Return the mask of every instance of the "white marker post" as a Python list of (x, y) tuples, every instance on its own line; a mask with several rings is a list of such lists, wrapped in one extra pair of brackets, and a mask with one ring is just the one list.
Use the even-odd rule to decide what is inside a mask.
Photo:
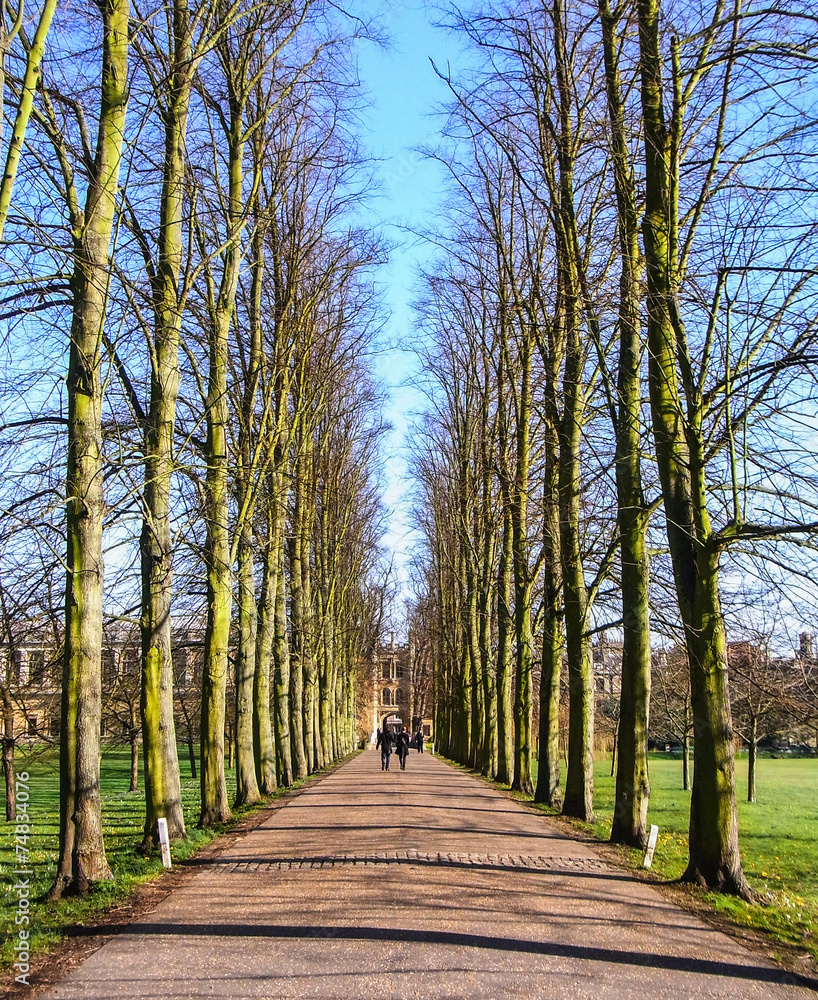
[(157, 820), (158, 833), (161, 851), (162, 863), (164, 867), (170, 869), (172, 866), (167, 822), (166, 818), (162, 817)]
[(652, 866), (652, 861), (658, 838), (658, 825), (651, 825), (649, 835), (648, 843), (643, 862), (643, 868), (649, 868)]

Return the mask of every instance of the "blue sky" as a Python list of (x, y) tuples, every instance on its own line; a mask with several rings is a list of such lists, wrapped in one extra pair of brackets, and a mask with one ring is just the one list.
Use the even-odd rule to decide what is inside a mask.
[(385, 542), (394, 554), (396, 568), (405, 587), (407, 562), (411, 551), (410, 504), (406, 459), (406, 442), (411, 413), (423, 405), (419, 393), (404, 384), (413, 369), (413, 359), (405, 348), (412, 335), (411, 303), (418, 265), (430, 251), (406, 230), (423, 229), (438, 213), (442, 197), (441, 174), (416, 151), (418, 146), (434, 144), (439, 125), (433, 109), (446, 99), (447, 91), (432, 69), (430, 56), (439, 67), (458, 58), (458, 44), (446, 32), (433, 26), (434, 13), (423, 0), (396, 6), (382, 17), (391, 41), (387, 49), (366, 43), (359, 48), (359, 70), (373, 101), (366, 116), (369, 131), (364, 137), (373, 155), (378, 158), (382, 193), (374, 201), (374, 211), (388, 238), (395, 246), (390, 263), (379, 277), (385, 287), (385, 300), (390, 313), (384, 337), (387, 346), (376, 368), (391, 397), (386, 414), (394, 429), (385, 448), (386, 464), (385, 503), (390, 512), (390, 526)]

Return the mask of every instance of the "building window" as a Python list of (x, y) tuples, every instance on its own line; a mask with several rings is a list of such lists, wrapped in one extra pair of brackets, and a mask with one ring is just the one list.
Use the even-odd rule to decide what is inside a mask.
[(62, 682), (62, 676), (64, 653), (63, 648), (59, 648), (49, 659), (48, 668), (49, 682), (52, 687), (58, 687)]
[(52, 715), (49, 720), (49, 735), (52, 737), (58, 737), (60, 734), (60, 719), (58, 715)]
[(31, 684), (39, 684), (43, 682), (45, 678), (45, 655), (43, 650), (30, 650), (27, 655), (28, 679)]
[(395, 677), (399, 680), (403, 679), (404, 673), (403, 667), (399, 662), (395, 668)]
[(27, 735), (30, 737), (35, 737), (37, 734), (38, 717), (35, 715), (31, 715), (27, 717)]
[(382, 704), (387, 705), (392, 705), (392, 693), (390, 689), (387, 688), (382, 691)]
[(139, 651), (133, 648), (126, 648), (122, 653), (122, 671), (125, 676), (135, 676), (139, 674), (140, 656)]
[(178, 647), (172, 650), (172, 660), (174, 679), (175, 684), (179, 687), (186, 688), (188, 684), (188, 650), (183, 647)]
[(395, 702), (394, 700), (395, 705), (401, 705), (403, 702), (402, 692), (398, 689), (395, 693)]
[(190, 650), (188, 663), (189, 671), (188, 676), (192, 678), (190, 682), (195, 688), (201, 683), (203, 670), (204, 658), (204, 651), (200, 647)]
[(116, 680), (116, 660), (115, 651), (108, 649), (103, 651), (102, 659), (103, 677), (103, 682), (105, 686), (112, 686)]
[(388, 680), (392, 678), (391, 677), (390, 666), (388, 662), (385, 662), (382, 667), (382, 679)]

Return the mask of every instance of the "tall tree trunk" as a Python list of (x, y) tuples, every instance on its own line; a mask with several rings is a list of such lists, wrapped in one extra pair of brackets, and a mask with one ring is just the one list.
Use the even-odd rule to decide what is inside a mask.
[(514, 630), (512, 596), (514, 560), (512, 495), (509, 465), (509, 430), (507, 384), (508, 349), (504, 339), (497, 370), (498, 443), (498, 474), (502, 521), (497, 577), (497, 649), (498, 753), (496, 779), (499, 783), (511, 785), (514, 773), (514, 735), (512, 705), (512, 682)]
[(512, 704), (513, 631), (512, 604), (513, 543), (510, 505), (504, 501), (502, 536), (499, 559), (497, 590), (497, 732), (497, 749), (498, 753), (496, 779), (500, 783), (510, 785), (513, 778), (513, 764), (514, 742)]
[(616, 474), (621, 560), (621, 585), (623, 629), (622, 673), (614, 813), (610, 841), (642, 848), (647, 844), (647, 814), (650, 792), (648, 769), (648, 734), (651, 672), (649, 608), (649, 568), (646, 539), (647, 515), (642, 489), (640, 460), (642, 396), (640, 374), (641, 337), (639, 311), (640, 254), (638, 243), (638, 217), (626, 130), (619, 64), (619, 41), (615, 19), (607, 0), (599, 0), (604, 55), (621, 262), (619, 304), (620, 349), (618, 365), (616, 429)]
[(496, 777), (498, 765), (498, 708), (496, 666), (496, 661), (492, 654), (492, 595), (493, 573), (495, 561), (496, 535), (495, 525), (487, 523), (483, 555), (483, 566), (480, 575), (479, 632), (479, 645), (481, 660), (481, 674), (483, 682), (483, 714), (484, 722), (482, 759), (480, 763), (481, 772), (492, 779)]
[(261, 798), (256, 775), (256, 763), (254, 751), (254, 687), (256, 676), (256, 654), (258, 627), (258, 613), (255, 590), (254, 549), (252, 528), (246, 519), (242, 526), (238, 549), (238, 571), (237, 576), (239, 637), (235, 663), (236, 771), (236, 807), (254, 805)]
[(576, 817), (588, 822), (593, 822), (593, 743), (594, 721), (594, 677), (590, 643), (587, 637), (587, 595), (579, 543), (579, 429), (571, 413), (562, 435), (563, 443), (561, 458), (561, 550), (569, 692), (569, 726), (568, 761), (562, 814)]
[(483, 679), (482, 671), (483, 663), (480, 648), (480, 628), (478, 608), (478, 574), (474, 564), (473, 547), (474, 540), (470, 540), (467, 564), (467, 640), (470, 670), (472, 679), (471, 692), (471, 737), (468, 760), (469, 766), (476, 770), (480, 770), (483, 753), (483, 739), (485, 732), (485, 721)]
[(180, 691), (179, 698), (179, 703), (184, 717), (187, 748), (192, 780), (196, 780), (197, 774), (193, 720), (192, 720), (183, 691)]
[(144, 503), (146, 512), (140, 542), (141, 570), (141, 714), (145, 784), (145, 821), (142, 848), (158, 843), (157, 819), (166, 818), (170, 840), (185, 837), (174, 717), (171, 618), (173, 544), (170, 519), (171, 480), (174, 467), (173, 437), (179, 382), (178, 351), (182, 312), (178, 288), (183, 249), (182, 223), (186, 188), (185, 148), (192, 79), (190, 26), (186, 0), (173, 0), (172, 80), (168, 89), (168, 105), (164, 112), (165, 149), (157, 247), (158, 261), (152, 287), (154, 314), (154, 344), (149, 406), (144, 437), (145, 459)]
[(512, 789), (531, 796), (534, 791), (531, 768), (532, 735), (533, 639), (531, 624), (531, 586), (528, 544), (528, 502), (530, 451), (531, 387), (531, 332), (523, 329), (520, 362), (521, 367), (518, 411), (516, 415), (516, 464), (513, 485), (512, 510), (512, 546), (514, 578), (516, 657), (514, 768)]
[(2, 753), (6, 800), (5, 815), (7, 822), (16, 821), (15, 742), (14, 707), (7, 684), (0, 684), (0, 698), (2, 698), (4, 727), (2, 742)]
[(188, 756), (192, 780), (196, 780), (197, 776), (197, 769), (195, 747), (195, 743), (193, 737), (192, 728), (188, 726), (187, 739)]
[(273, 656), (274, 668), (274, 695), (276, 760), (279, 784), (287, 787), (293, 783), (294, 775), (292, 757), (290, 693), (290, 663), (287, 616), (287, 591), (284, 567), (284, 534), (286, 518), (285, 493), (282, 477), (276, 472), (273, 477), (273, 494), (275, 505), (273, 551), (276, 562), (276, 588)]
[(232, 611), (233, 557), (229, 529), (230, 510), (228, 429), (230, 417), (227, 390), (230, 327), (234, 315), (239, 275), (243, 257), (241, 241), (247, 222), (244, 159), (246, 140), (244, 116), (249, 97), (242, 61), (236, 62), (225, 35), (222, 63), (228, 95), (229, 117), (223, 120), (227, 149), (226, 243), (221, 256), (223, 268), (217, 294), (210, 288), (211, 313), (208, 334), (209, 363), (206, 408), (207, 427), (205, 496), (207, 591), (208, 606), (203, 677), (201, 741), (201, 799), (200, 826), (227, 821), (230, 816), (224, 772), (224, 738), (230, 630)]
[(560, 486), (560, 543), (569, 688), (569, 732), (568, 761), (562, 814), (593, 822), (594, 673), (590, 644), (587, 634), (587, 591), (580, 542), (580, 514), (579, 510), (581, 421), (583, 408), (582, 370), (584, 354), (580, 340), (573, 296), (569, 293), (565, 310), (568, 330), (564, 380), (564, 412), (560, 428), (559, 482)]
[(138, 792), (139, 754), (139, 730), (135, 724), (137, 719), (133, 719), (132, 724), (129, 730), (129, 740), (131, 761), (130, 774), (129, 792)]
[(300, 507), (300, 518), (294, 522), (294, 531), (300, 531), (300, 553), (301, 585), (300, 606), (300, 658), (304, 687), (303, 698), (304, 740), (308, 773), (313, 773), (321, 766), (318, 761), (319, 737), (317, 724), (318, 706), (317, 676), (313, 629), (313, 604), (311, 562), (312, 540), (312, 526), (314, 505), (313, 472), (313, 448), (311, 435), (305, 437), (305, 449), (303, 459), (303, 480), (299, 474), (298, 485), (304, 490)]
[[(264, 227), (257, 211), (252, 242), (251, 286), (248, 316), (249, 340), (242, 398), (236, 483), (239, 511), (237, 559), (238, 563), (237, 593), (239, 632), (235, 666), (235, 705), (237, 762), (235, 806), (255, 804), (261, 797), (257, 777), (258, 762), (255, 755), (255, 734), (259, 732), (258, 705), (255, 697), (258, 675), (256, 660), (258, 640), (258, 606), (255, 593), (254, 538), (252, 525), (258, 491), (258, 481), (265, 473), (257, 465), (255, 449), (268, 456), (269, 450), (263, 442), (268, 432), (266, 404), (260, 416), (257, 411), (263, 355), (262, 289), (265, 277)], [(254, 182), (262, 175), (262, 156), (257, 142), (254, 146)], [(269, 704), (260, 711), (266, 713), (269, 727)]]
[(645, 210), (643, 228), (646, 268), (650, 398), (657, 463), (663, 494), (668, 539), (691, 674), (691, 701), (694, 721), (695, 753), (689, 836), (690, 857), (683, 879), (748, 898), (750, 891), (741, 867), (735, 789), (733, 738), (727, 678), (726, 640), (719, 596), (719, 550), (707, 513), (700, 401), (689, 397), (686, 413), (682, 406), (676, 369), (677, 354), (683, 345), (684, 332), (678, 300), (678, 165), (671, 154), (681, 132), (681, 106), (673, 113), (672, 137), (665, 124), (662, 82), (662, 57), (659, 39), (660, 0), (642, 0), (638, 3), (642, 105), (645, 143)]
[(468, 610), (467, 557), (464, 550), (464, 543), (462, 535), (458, 543), (458, 598), (459, 612), (456, 623), (456, 633), (458, 641), (458, 659), (459, 673), (457, 690), (459, 697), (458, 702), (455, 706), (455, 739), (454, 756), (457, 761), (467, 765), (470, 760), (470, 751), (472, 743), (472, 716), (473, 704), (471, 691), (473, 682)]
[(273, 504), (269, 504), (267, 515), (267, 532), (262, 548), (262, 581), (258, 609), (258, 623), (253, 694), (253, 739), (257, 784), (262, 795), (270, 795), (277, 788), (276, 758), (271, 715), (271, 673), (275, 627), (276, 571), (276, 553), (273, 546), (274, 524)]
[(756, 769), (758, 745), (758, 722), (756, 717), (752, 717), (748, 758), (748, 794), (747, 801), (750, 803), (756, 803)]
[(451, 727), (453, 670), (449, 649), (450, 626), (449, 613), (449, 604), (453, 598), (454, 582), (446, 572), (444, 561), (444, 547), (442, 534), (438, 534), (435, 553), (438, 619), (437, 624), (435, 670), (434, 724), (435, 742), (440, 753), (449, 756), (452, 752), (452, 731)]
[(560, 722), (561, 678), (563, 648), (562, 641), (562, 605), (559, 526), (558, 449), (557, 434), (551, 419), (546, 430), (543, 502), (543, 543), (544, 549), (543, 572), (543, 630), (539, 712), (539, 763), (535, 800), (554, 808), (561, 808), (559, 728)]
[(558, 167), (558, 184), (552, 186), (557, 264), (557, 325), (563, 324), (555, 343), (564, 345), (563, 408), (559, 426), (559, 476), (560, 548), (564, 605), (565, 636), (569, 686), (569, 730), (568, 763), (562, 813), (589, 821), (593, 820), (593, 738), (594, 704), (593, 664), (587, 630), (588, 599), (581, 544), (580, 521), (580, 453), (585, 402), (584, 375), (585, 347), (580, 328), (579, 302), (583, 264), (575, 212), (574, 171), (576, 152), (574, 89), (562, 1), (553, 0), (551, 14), (555, 54), (554, 62), (558, 97), (559, 128), (554, 137)]
[[(319, 699), (319, 710), (318, 715), (321, 752), (324, 763), (328, 764), (339, 756), (337, 717), (341, 708), (336, 699), (337, 667), (336, 659), (335, 626), (336, 619), (334, 575), (337, 571), (332, 556), (332, 543), (325, 484), (322, 516), (319, 523), (319, 550), (316, 554), (317, 578), (316, 592), (319, 601), (320, 631), (320, 651), (318, 677)], [(331, 488), (337, 491), (339, 484), (334, 479)]]
[(58, 898), (67, 888), (84, 894), (95, 882), (111, 879), (103, 842), (99, 780), (100, 748), (102, 607), (103, 587), (102, 531), (104, 517), (101, 414), (102, 402), (101, 348), (104, 334), (109, 283), (109, 258), (124, 136), (128, 81), (129, 0), (112, 0), (99, 8), (103, 31), (100, 115), (95, 159), (91, 173), (81, 225), (74, 233), (74, 268), (71, 281), (72, 307), (68, 377), (68, 423), (66, 501), (67, 566), (65, 600), (65, 637), (61, 731), (60, 855), (57, 876), (50, 895)]
[(302, 566), (303, 553), (302, 549), (303, 541), (302, 526), (303, 520), (304, 486), (301, 470), (297, 469), (295, 474), (294, 499), (289, 553), (290, 579), (290, 616), (292, 640), (290, 648), (290, 722), (294, 779), (305, 778), (310, 772), (306, 741), (304, 704), (305, 700), (304, 653), (304, 576)]
[[(11, 137), (6, 153), (6, 158), (0, 186), (0, 240), (2, 240), (28, 124), (34, 107), (34, 101), (40, 79), (41, 66), (45, 53), (45, 43), (58, 5), (57, 0), (46, 0), (42, 8), (34, 34), (27, 46), (26, 65)], [(4, 101), (6, 78), (6, 59), (12, 42), (19, 32), (24, 16), (24, 5), (20, 4), (17, 9), (15, 22), (9, 31), (3, 23), (0, 41), (0, 121), (4, 120)]]
[(230, 325), (234, 307), (241, 256), (239, 242), (243, 209), (243, 149), (241, 112), (233, 103), (229, 143), (229, 216), (230, 238), (224, 253), (224, 269), (209, 333), (209, 368), (207, 402), (207, 432), (206, 513), (207, 619), (203, 676), (201, 739), (201, 794), (200, 827), (225, 822), (230, 818), (224, 771), (224, 742), (228, 656), (232, 610), (232, 557), (229, 532), (228, 444), (227, 435), (229, 416), (227, 401), (227, 375)]

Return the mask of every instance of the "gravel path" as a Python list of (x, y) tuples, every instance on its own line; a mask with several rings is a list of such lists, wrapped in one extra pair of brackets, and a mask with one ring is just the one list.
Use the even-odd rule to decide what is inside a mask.
[(606, 864), (586, 845), (565, 836), (554, 823), (428, 754), (411, 753), (406, 770), (381, 771), (379, 754), (369, 750), (302, 791), (135, 923), (127, 926), (45, 996), (54, 1000), (112, 1000), (116, 998), (320, 998), (364, 1000), (463, 998), (569, 998), (579, 1000), (719, 998), (789, 1000), (815, 998), (818, 984), (800, 983), (622, 871)]

